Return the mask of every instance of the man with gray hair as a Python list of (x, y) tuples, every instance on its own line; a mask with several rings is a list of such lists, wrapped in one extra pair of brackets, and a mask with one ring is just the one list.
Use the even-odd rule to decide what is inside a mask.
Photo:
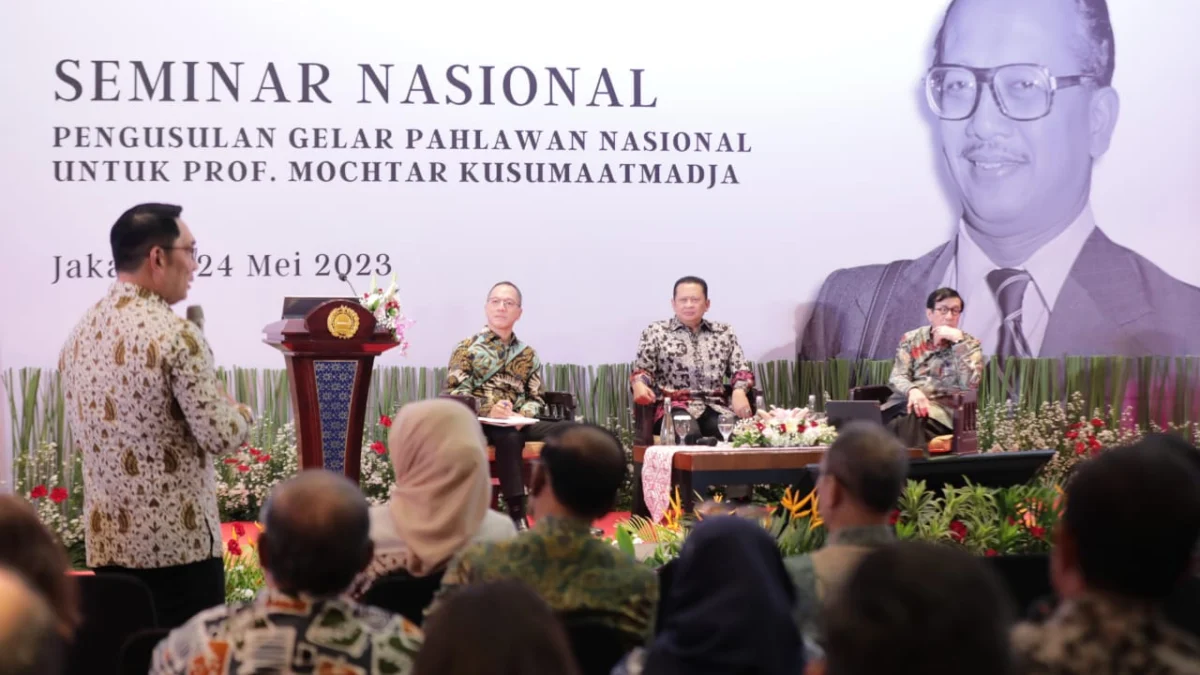
[(62, 655), (65, 648), (58, 641), (56, 629), (56, 617), (46, 600), (37, 593), (17, 574), (7, 568), (0, 568), (0, 675), (53, 675), (62, 672)]
[(908, 470), (908, 460), (906, 450), (895, 435), (878, 424), (860, 421), (847, 424), (823, 456), (817, 487), (818, 508), (828, 533), (826, 545), (816, 552), (784, 559), (785, 565), (797, 587), (795, 615), (798, 624), (807, 641), (817, 641), (820, 632), (817, 619), (824, 605), (846, 580), (862, 558), (876, 548), (896, 540), (889, 518), (903, 490)]
[(1109, 239), (1098, 227), (1091, 208), (1092, 171), (1109, 147), (1118, 118), (1119, 98), (1113, 86), (1115, 43), (1106, 0), (952, 0), (934, 44), (934, 60), (925, 77), (926, 98), (934, 120), (939, 152), (962, 212), (952, 240), (917, 259), (834, 271), (824, 282), (801, 341), (801, 359), (888, 358), (905, 331), (922, 320), (921, 301), (933, 287), (955, 287), (972, 310), (959, 328), (981, 339), (983, 354), (1022, 357), (1074, 355), (1200, 355), (1200, 289), (1175, 279), (1147, 259)]

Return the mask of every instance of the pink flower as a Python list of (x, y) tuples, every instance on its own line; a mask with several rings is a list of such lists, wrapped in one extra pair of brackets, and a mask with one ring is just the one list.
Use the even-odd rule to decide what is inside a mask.
[(66, 501), (69, 495), (66, 489), (62, 487), (56, 487), (50, 492), (49, 496), (52, 501), (57, 504)]
[(30, 498), (35, 500), (44, 497), (48, 494), (48, 490), (44, 484), (43, 485), (39, 485), (33, 488), (30, 493)]

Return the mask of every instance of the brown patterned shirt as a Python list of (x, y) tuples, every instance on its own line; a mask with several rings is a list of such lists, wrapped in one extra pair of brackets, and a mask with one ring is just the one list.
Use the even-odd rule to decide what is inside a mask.
[(85, 536), (88, 567), (112, 565), (136, 568), (172, 567), (223, 555), (213, 463), (209, 455), (234, 450), (247, 439), (252, 420), (249, 409), (228, 402), (215, 375), (211, 350), (196, 326), (173, 313), (167, 303), (149, 290), (130, 283), (115, 282), (104, 298), (88, 311), (70, 335), (59, 358), (67, 411), (75, 447), (83, 459)]
[(946, 398), (958, 392), (978, 389), (982, 375), (983, 359), (981, 345), (978, 339), (965, 333), (960, 341), (952, 345), (932, 343), (932, 326), (925, 326), (904, 334), (898, 348), (889, 383), (894, 393), (885, 405), (885, 409), (906, 403), (909, 390), (915, 387), (921, 390), (929, 400), (929, 417), (948, 427), (954, 426), (951, 414), (944, 405)]
[(1093, 594), (1063, 603), (1044, 624), (1019, 623), (1012, 632), (1012, 642), (1017, 656), (1018, 672), (1033, 675), (1096, 675), (1111, 673), (1147, 675), (1200, 674), (1200, 645), (1194, 637), (1175, 628), (1162, 617), (1154, 605), (1134, 600), (1127, 600)]
[(709, 406), (720, 413), (729, 413), (729, 399), (723, 390), (727, 381), (736, 389), (747, 390), (755, 385), (753, 373), (732, 328), (727, 324), (702, 320), (698, 330), (694, 332), (674, 317), (669, 320), (655, 322), (646, 328), (641, 336), (631, 382), (640, 380), (661, 397), (665, 390), (672, 396), (672, 408), (685, 408), (697, 419)]
[(446, 388), (448, 394), (473, 396), (479, 403), (479, 415), (486, 415), (494, 405), (502, 401), (512, 402), (514, 411), (527, 417), (536, 417), (544, 405), (542, 394), (541, 364), (533, 348), (523, 343), (513, 334), (508, 344), (486, 326), (481, 332), (459, 343), (451, 355), (447, 377)]

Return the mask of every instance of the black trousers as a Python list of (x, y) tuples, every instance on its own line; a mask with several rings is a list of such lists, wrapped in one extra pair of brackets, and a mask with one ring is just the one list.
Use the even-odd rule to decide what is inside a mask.
[(521, 497), (526, 493), (523, 478), (522, 450), (526, 442), (542, 440), (559, 423), (540, 421), (532, 425), (522, 428), (483, 425), (484, 432), (489, 444), (495, 448), (495, 464), (503, 496), (507, 499)]
[(182, 625), (200, 611), (225, 603), (225, 582), (223, 560), (218, 557), (183, 565), (159, 568), (142, 569), (113, 566), (98, 567), (93, 570), (97, 575), (110, 574), (122, 574), (137, 578), (149, 586), (155, 605), (160, 628), (172, 629)]
[(939, 436), (952, 433), (952, 429), (930, 417), (922, 417), (906, 412), (906, 405), (898, 405), (890, 409), (883, 411), (883, 420), (886, 427), (890, 430), (909, 448), (926, 448), (931, 440)]
[[(719, 422), (720, 414), (711, 408), (706, 408), (702, 415), (698, 418), (693, 417), (697, 423), (699, 430), (701, 436), (722, 439), (719, 429)], [(655, 422), (654, 431), (656, 434), (661, 432), (662, 419), (660, 418)], [(678, 408), (673, 412), (681, 412)]]

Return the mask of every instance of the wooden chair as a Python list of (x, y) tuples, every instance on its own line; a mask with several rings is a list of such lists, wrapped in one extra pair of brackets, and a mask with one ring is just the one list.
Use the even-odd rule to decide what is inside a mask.
[(77, 576), (83, 620), (67, 653), (67, 673), (94, 673), (98, 675), (112, 675), (118, 672), (122, 650), (127, 639), (144, 630), (158, 628), (158, 618), (150, 588), (138, 578), (126, 575), (106, 574)]
[[(656, 410), (659, 402), (649, 405), (633, 404), (634, 445), (648, 447), (654, 444), (654, 430)], [(760, 392), (752, 387), (747, 393), (752, 412), (757, 412), (756, 407), (757, 398)], [(731, 396), (733, 388), (731, 385), (725, 385), (723, 389), (726, 396)]]
[[(978, 453), (977, 408), (977, 391), (970, 390), (959, 392), (951, 396), (947, 403), (952, 415), (952, 441), (950, 454), (967, 455)], [(851, 388), (850, 393), (850, 400), (861, 401), (872, 400), (883, 404), (892, 394), (891, 388), (885, 384)]]
[[(576, 420), (577, 402), (573, 394), (562, 392), (545, 392), (541, 395), (546, 404), (542, 415), (536, 417), (541, 421), (563, 422)], [(522, 452), (522, 468), (523, 480), (526, 486), (530, 484), (533, 464), (539, 458), (543, 443), (535, 441), (526, 443)], [(495, 448), (488, 444), (487, 449), (489, 472), (492, 477), (493, 495), (493, 505), (498, 504), (500, 493), (495, 464)], [(471, 396), (444, 394), (439, 397), (457, 401), (468, 407), (474, 414), (479, 415), (478, 400)]]

